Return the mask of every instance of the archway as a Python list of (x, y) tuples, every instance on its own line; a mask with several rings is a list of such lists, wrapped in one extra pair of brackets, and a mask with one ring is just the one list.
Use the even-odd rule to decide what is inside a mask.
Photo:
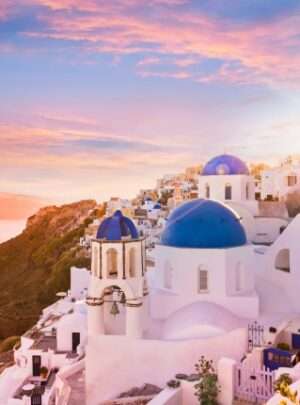
[(248, 182), (246, 185), (246, 200), (249, 200), (250, 198), (250, 186)]
[(129, 251), (129, 276), (132, 278), (136, 277), (136, 250), (133, 246)]
[(225, 200), (231, 200), (232, 198), (232, 188), (231, 184), (227, 183), (225, 186)]
[(111, 248), (106, 251), (107, 264), (107, 278), (111, 279), (119, 277), (118, 276), (118, 253), (116, 249), (112, 248)]
[(125, 307), (127, 297), (125, 293), (118, 285), (112, 285), (105, 288), (102, 295), (104, 303), (103, 306), (104, 315), (103, 313), (104, 321), (104, 326), (105, 334), (112, 335), (126, 335), (126, 305)]
[(275, 268), (284, 272), (290, 272), (290, 253), (289, 249), (283, 249), (278, 252), (278, 253), (275, 260)]
[(208, 199), (210, 198), (210, 187), (208, 183), (206, 183), (205, 188), (205, 198)]

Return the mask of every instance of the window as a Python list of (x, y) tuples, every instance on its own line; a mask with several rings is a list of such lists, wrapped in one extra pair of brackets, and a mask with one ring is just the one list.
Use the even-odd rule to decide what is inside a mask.
[(289, 249), (283, 249), (281, 250), (280, 250), (276, 257), (275, 264), (275, 269), (290, 273), (290, 253)]
[(117, 253), (116, 249), (112, 248), (109, 248), (107, 252), (107, 277), (110, 278), (117, 278), (118, 274), (117, 257)]
[(205, 270), (199, 270), (199, 289), (198, 287), (199, 293), (207, 292), (208, 290), (208, 272)]
[(92, 273), (95, 277), (96, 276), (98, 275), (99, 259), (99, 250), (98, 246), (94, 244), (92, 250)]
[(208, 199), (210, 198), (210, 188), (209, 184), (206, 184), (205, 187), (205, 198)]
[(225, 186), (225, 200), (231, 200), (232, 198), (232, 187), (228, 182)]
[(246, 185), (246, 199), (249, 200), (250, 198), (250, 186), (248, 182)]
[(172, 287), (173, 270), (171, 265), (169, 264), (171, 263), (166, 263), (165, 267), (164, 276), (164, 288), (169, 289), (173, 288)]
[(135, 248), (131, 248), (129, 252), (129, 276), (131, 277), (135, 277), (136, 275), (136, 253)]
[(297, 176), (295, 175), (290, 175), (288, 176), (287, 177), (287, 183), (288, 187), (291, 187), (296, 185), (297, 183)]

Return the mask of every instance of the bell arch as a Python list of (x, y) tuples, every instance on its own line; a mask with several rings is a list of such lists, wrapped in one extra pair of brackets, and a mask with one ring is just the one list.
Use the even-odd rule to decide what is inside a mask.
[(285, 249), (281, 249), (277, 254), (275, 260), (275, 268), (278, 270), (289, 273), (290, 271), (290, 250), (286, 248)]
[(129, 251), (129, 277), (133, 278), (136, 277), (136, 249), (135, 247), (131, 247)]
[(109, 248), (106, 253), (107, 276), (108, 279), (113, 279), (118, 277), (118, 253), (116, 249), (114, 248)]

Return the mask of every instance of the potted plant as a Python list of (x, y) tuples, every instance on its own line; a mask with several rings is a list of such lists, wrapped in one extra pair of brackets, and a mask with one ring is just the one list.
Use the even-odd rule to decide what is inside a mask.
[(282, 350), (285, 351), (290, 351), (290, 346), (289, 344), (284, 342), (281, 342), (277, 344), (277, 348)]
[(198, 397), (199, 404), (204, 405), (218, 405), (218, 395), (220, 391), (218, 383), (218, 377), (211, 360), (206, 360), (204, 356), (201, 356), (200, 360), (195, 366), (196, 371), (199, 376), (199, 382), (195, 386), (196, 391), (194, 396)]
[(48, 368), (44, 366), (42, 368), (41, 366), (40, 372), (40, 376), (42, 379), (46, 379), (48, 374)]
[(168, 380), (167, 385), (168, 387), (174, 389), (179, 388), (180, 384), (180, 381), (178, 380), (173, 379), (169, 381)]

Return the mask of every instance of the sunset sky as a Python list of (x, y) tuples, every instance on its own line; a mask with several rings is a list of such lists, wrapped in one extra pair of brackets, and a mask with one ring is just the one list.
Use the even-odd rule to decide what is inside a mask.
[(95, 198), (100, 201), (112, 195), (133, 196), (138, 189), (154, 186), (156, 178), (205, 161), (214, 155), (225, 152), (233, 153), (250, 162), (259, 161), (276, 162), (288, 154), (300, 152), (300, 0), (0, 0), (0, 172), (0, 191), (36, 195), (58, 202)]

